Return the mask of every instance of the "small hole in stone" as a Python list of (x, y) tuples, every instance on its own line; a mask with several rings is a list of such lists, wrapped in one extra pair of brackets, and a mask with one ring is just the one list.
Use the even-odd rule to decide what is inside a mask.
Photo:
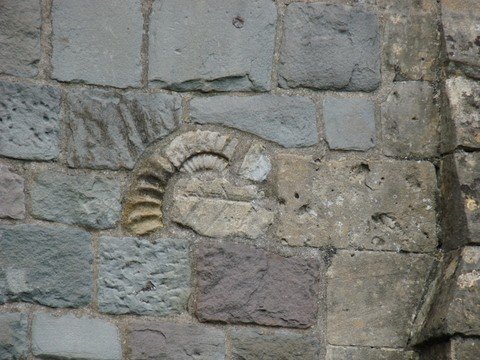
[(299, 197), (300, 197), (298, 193), (295, 193), (294, 196), (297, 200)]
[(242, 28), (244, 26), (245, 20), (240, 16), (235, 16), (237, 17), (233, 18), (232, 23), (236, 28)]

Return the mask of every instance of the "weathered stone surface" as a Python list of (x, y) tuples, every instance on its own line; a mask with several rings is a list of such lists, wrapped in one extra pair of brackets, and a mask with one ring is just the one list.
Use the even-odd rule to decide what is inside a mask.
[(443, 158), (440, 169), (441, 187), (441, 221), (443, 232), (443, 245), (446, 249), (450, 249), (458, 247), (468, 243), (480, 243), (480, 153), (468, 153), (460, 152), (454, 154), (448, 155)]
[(140, 52), (141, 48), (143, 29), (143, 18), (141, 8), (141, 0), (126, 1), (116, 0), (111, 0), (99, 2), (95, 0), (85, 0), (80, 2), (73, 0), (54, 0), (52, 7), (53, 36), (52, 36), (53, 52), (52, 56), (53, 76), (56, 80), (107, 85), (123, 88), (130, 86), (140, 86), (142, 69)]
[(58, 155), (58, 126), (60, 110), (60, 91), (54, 87), (29, 84), (11, 83), (0, 81), (0, 92), (2, 96), (0, 100), (0, 155), (19, 159), (36, 160), (48, 160), (55, 159)]
[(37, 67), (40, 59), (40, 1), (36, 0), (26, 0), (22, 1), (14, 0), (3, 0), (0, 5), (0, 42), (1, 46), (0, 59), (0, 73), (18, 76), (34, 77), (38, 71)]
[(420, 360), (430, 360), (434, 359), (437, 360), (478, 360), (480, 352), (480, 340), (473, 338), (467, 338), (455, 337), (440, 343), (434, 343), (423, 350), (420, 356)]
[(66, 99), (67, 105), (66, 117), (67, 159), (69, 166), (78, 167), (118, 169), (122, 168), (131, 169), (144, 149), (153, 141), (164, 137), (177, 128), (181, 120), (181, 99), (178, 95), (141, 93), (133, 91), (121, 94), (103, 90), (80, 90), (68, 92)]
[(436, 178), (434, 166), (427, 162), (399, 161), (382, 158), (378, 160), (356, 157), (345, 158), (341, 156), (318, 163), (311, 161), (308, 157), (286, 154), (281, 154), (276, 159), (277, 177), (277, 193), (281, 204), (276, 231), (278, 237), (294, 246), (308, 246), (346, 248), (350, 247), (363, 249), (426, 252), (434, 251), (437, 245), (436, 236), (435, 196)]
[(428, 255), (416, 254), (405, 254), (378, 252), (359, 252), (341, 251), (334, 257), (333, 262), (327, 273), (328, 279), (327, 308), (327, 333), (328, 343), (334, 345), (352, 345), (386, 347), (405, 347), (413, 325), (412, 323), (422, 299), (428, 276), (433, 267), (434, 259)]
[(0, 226), (0, 281), (0, 304), (9, 301), (20, 301), (33, 302), (52, 307), (78, 307), (90, 303), (93, 283), (91, 237), (87, 232), (65, 227), (48, 227), (24, 224), (26, 225), (9, 226), (5, 225)]
[(32, 326), (32, 348), (33, 354), (43, 359), (73, 359), (96, 360), (118, 360), (122, 359), (122, 353), (119, 333), (115, 325), (103, 320), (85, 317), (78, 318), (71, 314), (57, 317), (49, 314), (42, 314), (40, 313), (35, 315)]
[(252, 90), (269, 90), (271, 86), (271, 71), (273, 59), (275, 31), (277, 12), (274, 2), (267, 0), (203, 0), (194, 2), (187, 0), (167, 0), (154, 2), (150, 20), (149, 43), (149, 80), (154, 85), (182, 91), (195, 90), (211, 91)]
[(26, 359), (29, 351), (27, 336), (28, 328), (28, 322), (27, 315), (18, 313), (0, 313), (0, 359), (11, 359), (13, 360)]
[(128, 344), (132, 360), (153, 360), (157, 359), (172, 360), (187, 360), (191, 359), (208, 360), (225, 360), (225, 336), (222, 330), (195, 325), (167, 323), (137, 323), (130, 326), (128, 330)]
[(312, 259), (307, 260), (297, 257), (286, 258), (251, 246), (235, 244), (217, 244), (212, 243), (201, 246), (196, 253), (196, 259), (198, 279), (198, 289), (196, 307), (196, 314), (201, 321), (218, 321), (230, 323), (254, 323), (264, 325), (306, 328), (314, 324), (316, 320), (317, 305), (320, 271), (320, 265), (318, 260)]
[(274, 219), (274, 214), (255, 185), (238, 186), (224, 178), (184, 178), (178, 180), (174, 188), (174, 203), (170, 211), (172, 220), (189, 228), (202, 235), (213, 237), (240, 236), (250, 238), (257, 238), (265, 234)]
[(312, 336), (301, 334), (282, 331), (278, 331), (274, 333), (267, 333), (263, 330), (237, 330), (232, 333), (233, 356), (234, 360), (254, 359), (271, 360), (287, 360), (291, 359), (314, 360), (319, 359), (320, 348), (319, 341)]
[(360, 99), (342, 99), (331, 97), (327, 97), (324, 101), (324, 121), (327, 141), (330, 149), (359, 150), (367, 150), (375, 146), (375, 108), (374, 103), (368, 100)]
[(120, 187), (115, 181), (98, 176), (81, 174), (71, 175), (57, 172), (45, 171), (36, 175), (30, 191), (31, 203), (31, 212), (33, 216), (41, 219), (69, 224), (74, 224), (96, 229), (105, 229), (113, 227), (119, 219), (121, 210), (120, 197)]
[(284, 34), (281, 51), (279, 74), (279, 84), (283, 87), (308, 87), (318, 89), (324, 89), (354, 91), (373, 91), (380, 85), (380, 40), (378, 22), (374, 14), (358, 8), (347, 7), (341, 5), (293, 3), (288, 6), (284, 22)]
[(188, 250), (189, 246), (187, 241), (179, 239), (158, 239), (154, 244), (145, 239), (105, 237), (100, 237), (100, 252), (98, 290), (98, 296), (99, 310), (104, 313), (119, 314), (127, 313), (164, 315), (184, 312), (190, 293), (190, 268)]
[(266, 154), (266, 148), (259, 143), (254, 143), (249, 149), (244, 158), (241, 166), (239, 171), (239, 175), (244, 178), (252, 181), (261, 182), (265, 180), (270, 172), (272, 167), (271, 162), (269, 158)]
[(0, 164), (0, 218), (21, 219), (25, 218), (25, 206), (24, 183), (24, 179), (20, 176), (13, 172), (5, 165)]
[(384, 349), (365, 347), (354, 347), (332, 346), (328, 346), (326, 360), (418, 360), (418, 355), (412, 351), (406, 351), (398, 349)]
[(413, 12), (418, 13), (431, 13), (436, 11), (437, 7), (437, 0), (405, 0), (401, 1), (391, 0), (354, 0), (354, 2), (361, 2), (369, 4), (376, 4), (379, 9), (386, 11), (390, 13), (394, 13), (407, 15)]
[(428, 82), (395, 82), (392, 89), (385, 102), (382, 103), (381, 109), (382, 115), (383, 153), (390, 156), (411, 157), (432, 157), (436, 155), (439, 144), (439, 114), (434, 102), (433, 88)]
[(301, 147), (313, 145), (318, 142), (318, 134), (316, 122), (316, 112), (314, 103), (308, 98), (297, 96), (283, 96), (266, 94), (248, 97), (222, 96), (195, 98), (190, 102), (191, 118), (193, 122), (203, 124), (219, 124), (235, 128), (252, 133), (265, 139), (276, 142), (285, 147)]

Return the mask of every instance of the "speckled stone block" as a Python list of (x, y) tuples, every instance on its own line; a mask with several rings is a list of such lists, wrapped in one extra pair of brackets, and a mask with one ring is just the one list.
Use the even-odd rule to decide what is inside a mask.
[(0, 164), (0, 218), (21, 219), (25, 218), (25, 205), (24, 182), (24, 178), (12, 171), (5, 165)]

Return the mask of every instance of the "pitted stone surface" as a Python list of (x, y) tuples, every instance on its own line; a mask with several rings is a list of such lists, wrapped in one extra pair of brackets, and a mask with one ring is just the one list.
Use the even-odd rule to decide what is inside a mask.
[(141, 0), (124, 1), (120, 0), (108, 0), (99, 2), (95, 0), (54, 0), (52, 7), (52, 19), (53, 33), (52, 38), (53, 52), (52, 56), (53, 76), (56, 80), (114, 86), (121, 88), (141, 85), (141, 76), (142, 68), (140, 60), (140, 54), (143, 30), (143, 21)]
[(381, 107), (382, 115), (383, 153), (390, 156), (426, 158), (436, 156), (439, 144), (439, 118), (438, 111), (434, 102), (433, 88), (428, 82), (396, 82), (386, 100)]
[(288, 360), (292, 359), (313, 360), (319, 359), (320, 348), (319, 341), (312, 336), (284, 331), (278, 331), (274, 333), (267, 333), (262, 330), (235, 330), (232, 334), (233, 356), (233, 360), (255, 359), (270, 360)]
[(418, 360), (418, 354), (412, 351), (406, 351), (398, 349), (383, 349), (364, 347), (354, 347), (332, 346), (328, 346), (326, 360)]
[(359, 252), (341, 251), (334, 257), (333, 262), (327, 273), (328, 279), (327, 312), (327, 333), (328, 343), (334, 345), (353, 345), (383, 347), (405, 347), (409, 338), (415, 316), (421, 303), (428, 276), (435, 259), (427, 255), (417, 254), (404, 254), (380, 252)]
[(222, 330), (195, 325), (168, 323), (157, 323), (135, 323), (128, 328), (128, 344), (132, 360), (153, 360), (157, 359), (170, 360), (188, 360), (192, 359), (207, 360), (224, 360), (226, 355), (225, 342), (225, 335)]
[(378, 23), (375, 14), (363, 10), (358, 8), (318, 3), (309, 4), (301, 3), (293, 3), (288, 6), (284, 22), (284, 34), (281, 51), (279, 74), (279, 85), (286, 88), (305, 87), (320, 89), (355, 91), (373, 91), (380, 85), (380, 39)]
[(91, 299), (93, 282), (91, 236), (86, 232), (72, 228), (60, 227), (49, 227), (25, 224), (12, 226), (6, 225), (0, 226), (0, 288), (0, 304), (10, 301), (18, 301), (33, 302), (52, 307), (80, 307), (88, 304)]
[(98, 290), (98, 301), (100, 311), (104, 313), (117, 314), (131, 313), (146, 315), (163, 315), (180, 313), (185, 311), (190, 291), (190, 267), (188, 251), (189, 246), (187, 241), (179, 239), (158, 239), (153, 243), (146, 239), (126, 238), (118, 238), (105, 236), (100, 238), (100, 256)]
[(97, 169), (132, 169), (136, 161), (145, 148), (153, 141), (164, 137), (177, 128), (181, 120), (181, 99), (179, 95), (160, 94), (148, 94), (131, 91), (121, 95), (111, 91), (99, 90), (80, 90), (69, 91), (66, 98), (67, 105), (66, 118), (67, 160), (70, 167), (85, 167)]
[(195, 98), (190, 102), (191, 118), (193, 122), (201, 124), (217, 124), (235, 128), (252, 133), (267, 140), (273, 141), (285, 147), (302, 147), (316, 144), (318, 140), (315, 105), (309, 98), (295, 96), (283, 96), (267, 94), (247, 97), (219, 96), (204, 98)]
[(59, 152), (58, 145), (58, 126), (60, 111), (60, 90), (50, 86), (4, 82), (0, 80), (0, 91), (2, 95), (0, 99), (0, 155), (17, 159), (36, 160), (51, 160), (56, 158)]
[(241, 166), (239, 171), (239, 175), (244, 178), (252, 181), (261, 182), (265, 180), (270, 172), (272, 167), (270, 159), (266, 153), (266, 148), (259, 143), (254, 143), (249, 149), (244, 158)]
[(149, 38), (150, 42), (149, 79), (152, 85), (183, 91), (195, 90), (210, 91), (255, 90), (269, 90), (271, 86), (271, 71), (273, 58), (275, 31), (277, 12), (275, 5), (271, 0), (203, 0), (199, 1), (181, 0), (154, 1), (150, 22)]
[(49, 314), (40, 314), (35, 315), (32, 326), (32, 350), (34, 355), (44, 359), (67, 359), (98, 360), (118, 360), (122, 359), (122, 355), (121, 344), (118, 330), (115, 325), (103, 320), (85, 317), (78, 318), (71, 314), (57, 317)]
[(21, 219), (25, 218), (25, 205), (24, 182), (24, 178), (13, 172), (5, 165), (0, 164), (0, 218)]
[(316, 320), (317, 304), (320, 274), (320, 265), (318, 260), (295, 257), (286, 258), (251, 246), (235, 244), (211, 244), (203, 244), (196, 252), (196, 256), (198, 289), (196, 307), (196, 314), (201, 321), (217, 321), (229, 323), (253, 323), (263, 325), (305, 328), (314, 324)]
[(281, 204), (276, 231), (278, 237), (294, 246), (305, 246), (346, 248), (350, 247), (363, 249), (426, 252), (434, 251), (437, 245), (435, 203), (436, 176), (434, 166), (427, 162), (387, 160), (376, 160), (359, 157), (325, 159), (318, 163), (303, 156), (284, 154), (278, 156), (276, 161), (277, 175), (277, 193)]
[(375, 108), (374, 103), (368, 100), (360, 99), (343, 99), (327, 97), (324, 102), (324, 120), (326, 133), (326, 137), (328, 144), (331, 149), (355, 150), (367, 150), (375, 146)]
[(38, 73), (38, 65), (40, 58), (40, 26), (41, 22), (40, 15), (40, 1), (36, 0), (3, 0), (0, 5), (0, 41), (1, 45), (0, 60), (0, 73), (18, 76), (33, 77)]
[(26, 359), (29, 351), (28, 338), (27, 340), (28, 324), (28, 319), (26, 314), (14, 313), (0, 313), (0, 359), (11, 360), (15, 360)]
[(33, 216), (41, 219), (69, 224), (74, 224), (96, 229), (105, 229), (114, 227), (120, 216), (121, 207), (120, 202), (120, 186), (114, 181), (100, 176), (88, 175), (69, 175), (57, 172), (45, 171), (36, 175), (30, 191), (32, 209), (31, 211)]

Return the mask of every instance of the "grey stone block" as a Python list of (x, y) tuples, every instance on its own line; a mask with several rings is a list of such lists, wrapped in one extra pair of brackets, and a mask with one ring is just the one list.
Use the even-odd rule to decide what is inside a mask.
[(333, 346), (328, 346), (326, 360), (418, 360), (418, 355), (413, 351), (407, 351), (399, 349), (385, 349), (365, 347), (355, 347)]
[(98, 289), (98, 300), (100, 312), (115, 314), (133, 313), (137, 314), (158, 315), (177, 314), (185, 311), (190, 291), (190, 276), (189, 245), (187, 241), (179, 239), (157, 239), (154, 244), (147, 239), (100, 237), (100, 256)]
[(0, 218), (21, 219), (25, 218), (25, 204), (24, 183), (24, 179), (17, 174), (9, 170), (9, 168), (5, 165), (0, 164)]
[(296, 96), (261, 95), (247, 97), (219, 96), (204, 98), (195, 98), (190, 102), (191, 118), (193, 122), (203, 124), (219, 124), (235, 128), (255, 134), (267, 140), (274, 141), (285, 147), (301, 147), (313, 145), (318, 142), (318, 133), (316, 123), (316, 112), (314, 103), (308, 98)]
[(78, 318), (71, 314), (56, 317), (53, 315), (40, 313), (35, 315), (32, 326), (32, 350), (34, 355), (44, 359), (67, 359), (98, 360), (122, 360), (122, 355), (121, 344), (118, 330), (116, 326), (104, 320), (85, 317)]
[(87, 232), (65, 227), (48, 227), (26, 224), (13, 226), (0, 225), (0, 279), (0, 304), (9, 301), (20, 301), (33, 302), (52, 307), (79, 307), (90, 303), (93, 284), (91, 238)]
[(0, 313), (0, 359), (9, 360), (15, 360), (26, 359), (29, 351), (28, 338), (27, 340), (28, 324), (27, 315), (18, 313)]
[(269, 90), (271, 86), (271, 73), (273, 58), (275, 31), (277, 12), (274, 2), (270, 0), (166, 0), (154, 2), (150, 19), (149, 42), (149, 79), (152, 85), (183, 91), (194, 90), (210, 91), (255, 90)]
[(131, 354), (131, 360), (159, 359), (168, 360), (188, 360), (192, 359), (205, 360), (224, 360), (226, 356), (225, 336), (222, 330), (196, 325), (168, 323), (156, 323), (136, 323), (129, 326), (128, 333), (128, 344)]
[(368, 100), (358, 99), (343, 99), (328, 97), (324, 100), (324, 119), (327, 141), (331, 149), (356, 150), (367, 150), (375, 146), (375, 108), (374, 103)]
[(18, 76), (33, 77), (38, 73), (38, 65), (40, 58), (40, 32), (41, 18), (40, 1), (36, 0), (3, 0), (0, 4), (0, 73)]
[(141, 7), (141, 0), (106, 0), (99, 2), (95, 0), (54, 0), (52, 7), (52, 18), (53, 32), (52, 39), (53, 51), (52, 56), (53, 78), (62, 81), (89, 83), (101, 85), (108, 85), (122, 88), (141, 85), (141, 47), (143, 31), (143, 19)]
[(381, 78), (380, 73), (380, 39), (378, 22), (375, 14), (365, 11), (358, 7), (351, 7), (318, 3), (292, 3), (287, 8), (284, 23), (284, 36), (282, 42), (279, 72), (279, 85), (286, 88), (305, 87), (317, 89), (324, 89), (354, 91), (373, 91), (379, 86)]
[(178, 127), (181, 121), (181, 96), (158, 93), (150, 94), (133, 91), (120, 94), (110, 91), (96, 89), (92, 90), (79, 89), (68, 93), (66, 99), (66, 115), (67, 161), (70, 167), (84, 167), (98, 169), (132, 169), (136, 161), (145, 148), (153, 141), (164, 137)]
[(58, 139), (60, 107), (60, 90), (50, 86), (41, 86), (29, 84), (11, 83), (0, 81), (0, 122), (0, 155), (13, 158), (31, 160), (51, 160), (56, 158), (59, 152), (58, 145)]

